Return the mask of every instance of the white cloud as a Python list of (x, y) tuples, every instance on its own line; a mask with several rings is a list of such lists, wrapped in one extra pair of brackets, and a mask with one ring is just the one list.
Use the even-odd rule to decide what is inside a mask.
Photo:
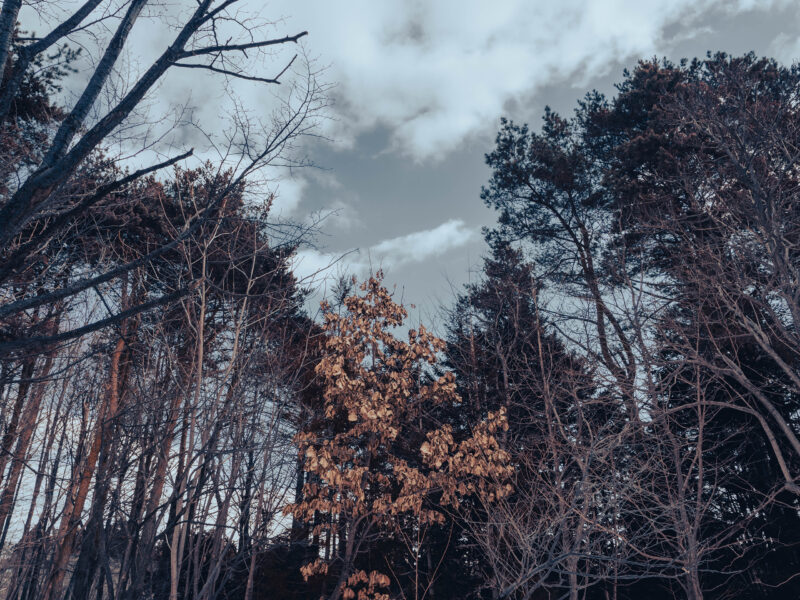
[(788, 66), (800, 61), (800, 37), (790, 36), (782, 32), (776, 37), (771, 45), (771, 50), (776, 59)]
[(464, 245), (473, 237), (474, 231), (466, 227), (463, 221), (459, 219), (452, 219), (433, 229), (417, 232), (383, 241), (370, 249), (370, 254), (387, 267), (395, 267), (410, 263), (419, 262), (428, 258), (439, 255), (451, 249)]
[(313, 249), (304, 249), (298, 252), (294, 261), (294, 271), (301, 280), (312, 281), (324, 278), (333, 273), (343, 272), (363, 275), (378, 268), (393, 269), (431, 259), (451, 250), (463, 246), (476, 237), (476, 230), (467, 227), (461, 219), (451, 219), (432, 229), (420, 231), (382, 241), (364, 251), (355, 250), (345, 253), (328, 253)]
[[(602, 75), (620, 61), (667, 52), (672, 44), (703, 32), (702, 19), (713, 11), (732, 14), (789, 5), (791, 0), (563, 0), (559, 1), (501, 0), (490, 3), (480, 0), (355, 0), (336, 2), (276, 0), (265, 6), (260, 0), (242, 0), (236, 11), (257, 13), (276, 22), (257, 34), (266, 37), (310, 31), (303, 43), (309, 55), (330, 66), (323, 79), (336, 83), (334, 118), (324, 126), (343, 145), (380, 124), (390, 132), (393, 148), (419, 161), (444, 157), (471, 136), (495, 132), (498, 118), (511, 102), (521, 103), (546, 85)], [(277, 101), (274, 96), (289, 88), (235, 81), (226, 90), (220, 77), (202, 71), (173, 69), (162, 82), (153, 102), (165, 115), (174, 114), (174, 106), (189, 101), (197, 122), (219, 141), (234, 97), (251, 116), (267, 120)], [(175, 22), (176, 14), (192, 9), (189, 2), (158, 4), (132, 31), (129, 57), (133, 71), (142, 71), (176, 33), (167, 24)], [(278, 208), (287, 215), (297, 209), (304, 187), (302, 180), (281, 182)], [(261, 74), (281, 70), (296, 49), (292, 46), (278, 48), (274, 57), (252, 65)], [(798, 55), (799, 42), (785, 37), (775, 41), (775, 49), (784, 60)], [(23, 13), (25, 25), (38, 31), (49, 29), (47, 18), (29, 7)], [(77, 0), (65, 0), (57, 6), (64, 12), (77, 5)], [(195, 141), (178, 138), (184, 145)]]
[(304, 178), (297, 176), (295, 177), (282, 177), (273, 182), (270, 186), (275, 194), (275, 199), (273, 203), (271, 215), (278, 217), (285, 217), (293, 213), (302, 201), (303, 193), (308, 184)]
[(319, 214), (322, 218), (320, 225), (324, 226), (326, 230), (331, 229), (341, 232), (347, 232), (364, 225), (363, 220), (353, 205), (340, 199), (335, 199)]
[(290, 16), (285, 23), (289, 29), (308, 28), (308, 49), (331, 64), (330, 79), (338, 83), (339, 138), (347, 139), (378, 124), (389, 127), (396, 147), (417, 159), (439, 158), (460, 145), (471, 134), (493, 130), (506, 102), (525, 98), (547, 83), (581, 74), (602, 75), (617, 61), (664, 52), (673, 40), (665, 39), (665, 28), (678, 25), (675, 40), (684, 39), (693, 22), (713, 8), (732, 13), (756, 9), (768, 9), (781, 2), (770, 0), (611, 0), (564, 0), (557, 2), (519, 0), (489, 3), (477, 0), (438, 0), (434, 2), (399, 0), (377, 2), (365, 0), (346, 2), (280, 3), (271, 7)]

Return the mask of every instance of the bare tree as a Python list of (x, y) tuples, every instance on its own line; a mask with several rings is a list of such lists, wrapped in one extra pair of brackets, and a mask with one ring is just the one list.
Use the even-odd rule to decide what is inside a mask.
[[(271, 77), (247, 72), (247, 56), (268, 57), (276, 47), (298, 42), (307, 32), (269, 39), (259, 37), (266, 26), (241, 17), (235, 1), (204, 1), (188, 8), (165, 51), (95, 118), (90, 112), (104, 105), (100, 97), (110, 84), (113, 72), (151, 3), (146, 0), (130, 0), (119, 14), (106, 15), (103, 23), (116, 23), (113, 35), (102, 48), (90, 78), (72, 106), (53, 115), (48, 124), (53, 133), (40, 140), (32, 159), (16, 163), (16, 178), (0, 199), (0, 247), (4, 247), (3, 285), (32, 267), (53, 238), (86, 217), (93, 206), (140, 178), (189, 157), (191, 149), (128, 173), (110, 168), (87, 185), (79, 184), (113, 135), (126, 126), (149, 92), (173, 68), (201, 69), (225, 79), (244, 79), (256, 85), (276, 85), (293, 76), (272, 121), (261, 127), (247, 116), (243, 106), (234, 116), (221, 155), (221, 168), (232, 168), (234, 173), (195, 217), (166, 241), (125, 263), (59, 283), (54, 289), (39, 289), (30, 295), (4, 290), (0, 318), (7, 322), (23, 313), (117, 279), (123, 274), (174, 249), (211, 217), (222, 199), (265, 165), (291, 162), (290, 149), (298, 138), (311, 133), (316, 116), (324, 105), (323, 88), (317, 83), (307, 61), (305, 72), (293, 71), (297, 56), (286, 59)], [(9, 110), (34, 67), (48, 49), (67, 40), (77, 32), (96, 27), (95, 12), (106, 10), (101, 1), (89, 0), (42, 38), (26, 39), (13, 35), (20, 2), (4, 2), (0, 27), (4, 44), (0, 55), (11, 74), (4, 80), (2, 122), (7, 134), (14, 126), (14, 111)], [(112, 314), (75, 330), (44, 336), (29, 332), (23, 337), (8, 331), (0, 349), (4, 353), (76, 338), (171, 301), (190, 292), (188, 286), (165, 296), (127, 307), (122, 314)], [(225, 31), (225, 41), (218, 37)]]

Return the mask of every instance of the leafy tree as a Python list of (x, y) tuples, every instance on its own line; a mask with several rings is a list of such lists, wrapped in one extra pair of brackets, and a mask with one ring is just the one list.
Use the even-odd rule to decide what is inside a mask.
[[(617, 537), (638, 557), (639, 569), (616, 575), (663, 588), (674, 576), (690, 598), (734, 587), (739, 572), (770, 571), (769, 562), (795, 561), (785, 544), (795, 527), (797, 437), (795, 234), (798, 70), (750, 55), (734, 58), (720, 54), (690, 62), (644, 61), (618, 86), (619, 94), (610, 100), (595, 92), (587, 95), (571, 119), (546, 111), (540, 133), (504, 120), (495, 150), (486, 156), (493, 173), (482, 195), (486, 203), (499, 211), (498, 227), (488, 234), (494, 246), (506, 243), (522, 249), (535, 264), (543, 285), (548, 322), (569, 350), (582, 354), (608, 407), (628, 418), (603, 434), (623, 437), (612, 469), (621, 489), (608, 480), (602, 493), (623, 494)], [(670, 565), (684, 565), (685, 573), (669, 575)], [(675, 506), (692, 516), (673, 520)], [(769, 587), (753, 586), (753, 594), (769, 594)], [(702, 546), (704, 559), (688, 556)]]
[[(306, 577), (333, 572), (337, 578), (329, 599), (362, 597), (389, 598), (381, 589), (389, 588), (390, 578), (382, 571), (389, 570), (408, 597), (422, 597), (436, 575), (421, 565), (428, 527), (445, 522), (444, 507), (456, 508), (464, 497), (476, 494), (489, 503), (510, 493), (508, 455), (500, 446), (496, 435), (508, 429), (505, 408), (501, 406), (467, 431), (458, 431), (448, 424), (438, 426), (431, 418), (434, 408), (444, 406), (452, 410), (460, 403), (452, 373), (431, 378), (427, 371), (436, 364), (445, 344), (422, 327), (408, 331), (407, 342), (394, 336), (391, 329), (402, 326), (407, 314), (381, 285), (381, 273), (361, 285), (362, 294), (345, 298), (343, 315), (324, 305), (325, 351), (316, 369), (323, 390), (328, 431), (299, 433), (297, 438), (305, 469), (311, 478), (304, 488), (302, 501), (287, 508), (296, 518), (314, 524), (314, 534), (325, 532), (336, 539), (336, 551), (309, 564), (304, 570)], [(370, 554), (387, 536), (405, 545), (406, 559), (412, 570), (409, 583), (397, 576), (398, 564), (380, 565), (378, 557)]]

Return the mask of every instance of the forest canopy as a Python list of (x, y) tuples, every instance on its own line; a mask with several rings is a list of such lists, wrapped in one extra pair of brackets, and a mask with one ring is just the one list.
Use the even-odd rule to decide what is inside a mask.
[[(200, 0), (175, 28), (169, 47), (108, 105), (99, 101), (146, 1), (132, 0), (106, 24), (113, 33), (74, 103), (59, 94), (80, 54), (66, 39), (85, 26), (99, 0), (89, 0), (43, 37), (26, 34), (16, 25), (21, 1), (6, 0), (0, 16), (0, 593), (9, 600), (58, 599), (475, 599), (796, 598), (800, 593), (800, 270), (800, 69), (753, 55), (716, 54), (690, 61), (645, 60), (623, 75), (612, 97), (590, 91), (568, 117), (546, 109), (537, 128), (505, 119), (485, 160), (492, 175), (475, 197), (496, 214), (480, 273), (444, 310), (441, 331), (409, 326), (407, 311), (379, 272), (341, 279), (315, 318), (308, 311), (310, 293), (293, 272), (293, 255), (309, 240), (303, 227), (278, 228), (271, 195), (256, 183), (263, 168), (302, 163), (292, 152), (313, 133), (328, 99), (304, 58), (263, 50), (295, 46), (305, 31), (268, 38), (251, 21), (237, 21), (233, 1)], [(295, 73), (287, 99), (266, 125), (237, 116), (226, 159), (187, 166), (188, 148), (134, 169), (110, 147), (165, 72), (186, 66), (268, 87)], [(261, 51), (273, 74), (249, 72), (239, 58)], [(221, 42), (216, 27), (235, 28), (240, 35)]]

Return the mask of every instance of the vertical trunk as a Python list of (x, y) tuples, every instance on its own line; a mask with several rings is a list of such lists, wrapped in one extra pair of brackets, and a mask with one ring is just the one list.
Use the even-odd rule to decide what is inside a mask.
[[(179, 374), (178, 384), (172, 392), (165, 425), (158, 445), (157, 458), (151, 491), (144, 507), (143, 521), (138, 543), (134, 543), (130, 550), (129, 573), (123, 574), (124, 579), (130, 582), (130, 586), (126, 592), (126, 597), (133, 600), (143, 595), (148, 565), (152, 558), (155, 546), (158, 515), (167, 478), (172, 446), (175, 436), (184, 398), (183, 387), (190, 378), (193, 367), (191, 363), (191, 353), (187, 348), (187, 344), (178, 352), (177, 367)], [(183, 460), (185, 448), (185, 427), (180, 440), (179, 462), (176, 477), (176, 481), (181, 481)], [(150, 457), (148, 455), (144, 478), (146, 479), (149, 472)], [(174, 510), (177, 490), (173, 490), (171, 510)], [(137, 513), (131, 528), (139, 527), (139, 517)], [(122, 578), (118, 589), (123, 590), (125, 582)], [(154, 432), (158, 431), (154, 419)], [(146, 480), (142, 483), (146, 489)], [(154, 440), (158, 434), (154, 433)]]
[[(17, 478), (16, 487), (13, 489), (11, 503), (9, 512), (13, 512), (15, 506), (18, 498), (21, 486), (19, 478)], [(11, 522), (11, 519), (7, 519), (5, 523), (0, 534), (0, 550), (4, 547), (7, 536)]]
[[(433, 584), (434, 583), (433, 579), (435, 574), (432, 555), (432, 551), (429, 547), (426, 552), (427, 572), (427, 580), (428, 584), (427, 591), (427, 596), (433, 600), (436, 598), (435, 590)], [(425, 595), (423, 593), (423, 598)]]
[[(240, 505), (240, 511), (239, 526), (240, 554), (247, 552), (250, 548), (251, 542), (250, 519), (253, 496), (254, 476), (256, 463), (254, 451), (250, 450), (248, 454), (246, 475)], [(292, 540), (290, 537), (290, 544)]]
[[(112, 355), (109, 381), (103, 404), (98, 412), (93, 441), (83, 465), (76, 477), (72, 477), (72, 482), (67, 494), (66, 506), (56, 536), (57, 547), (45, 588), (42, 596), (43, 600), (54, 600), (60, 593), (69, 559), (73, 549), (81, 516), (104, 439), (108, 437), (110, 423), (114, 423), (119, 407), (119, 384), (120, 359), (125, 347), (124, 338), (119, 337)], [(123, 333), (125, 328), (123, 323)]]
[(52, 412), (45, 436), (46, 442), (42, 448), (39, 463), (39, 467), (35, 481), (34, 487), (24, 528), (25, 533), (30, 531), (31, 525), (37, 504), (42, 484), (45, 479), (45, 465), (49, 464), (49, 460), (56, 437), (56, 430), (61, 410), (61, 401), (59, 400)]
[(339, 522), (336, 530), (338, 538), (338, 547), (337, 551), (339, 556), (343, 556), (346, 551), (347, 545), (347, 533), (346, 529), (347, 525), (347, 521), (344, 513), (340, 513), (339, 518)]
[[(33, 541), (33, 552), (28, 564), (27, 572), (23, 575), (19, 586), (20, 590), (17, 596), (18, 600), (27, 600), (39, 597), (38, 591), (39, 587), (40, 571), (45, 564), (45, 551), (43, 542), (46, 538), (48, 530), (55, 521), (55, 516), (51, 514), (59, 470), (60, 462), (65, 442), (65, 435), (61, 435), (45, 488), (43, 505), (38, 522), (31, 537)], [(57, 408), (56, 421), (59, 417), (60, 403)]]
[(120, 565), (117, 581), (117, 590), (124, 590), (127, 583), (131, 568), (131, 560), (135, 553), (138, 546), (138, 529), (144, 504), (147, 473), (149, 469), (150, 456), (144, 452), (144, 444), (139, 458), (137, 469), (136, 479), (131, 508), (128, 516), (126, 529), (128, 536), (128, 541)]
[[(71, 582), (71, 596), (77, 600), (88, 598), (91, 587), (98, 572), (99, 551), (104, 539), (103, 524), (103, 519), (109, 488), (110, 466), (116, 445), (114, 441), (114, 422), (108, 424), (108, 441), (101, 446), (95, 482), (95, 486), (89, 518), (83, 533), (80, 551)], [(128, 376), (130, 371), (130, 361), (126, 360), (120, 370), (119, 382), (120, 398), (124, 395)], [(124, 479), (124, 473), (118, 473), (119, 480)]]
[[(169, 548), (170, 554), (170, 600), (177, 600), (180, 574), (179, 566), (179, 558), (183, 558), (183, 550), (185, 538), (185, 527), (179, 524), (175, 528), (172, 534), (171, 544)], [(181, 506), (179, 501), (178, 508), (180, 511)]]
[[(305, 472), (303, 468), (303, 461), (302, 456), (298, 454), (295, 465), (295, 479), (294, 504), (298, 504), (302, 502), (303, 498), (303, 488), (305, 481)], [(308, 525), (293, 515), (292, 522), (290, 539), (290, 543), (297, 542), (307, 541), (308, 535)]]
[[(131, 550), (133, 555), (130, 579), (131, 583), (130, 598), (136, 598), (140, 594), (147, 568), (147, 563), (151, 560), (156, 538), (157, 512), (162, 498), (170, 456), (170, 452), (180, 411), (181, 394), (176, 390), (169, 408), (169, 414), (163, 438), (159, 448), (152, 489), (148, 498), (144, 513), (144, 522), (142, 526), (139, 542), (136, 548)], [(138, 523), (131, 523), (134, 528)]]
[(219, 508), (213, 531), (213, 539), (212, 546), (208, 560), (208, 573), (202, 589), (197, 596), (199, 600), (214, 598), (213, 592), (223, 563), (224, 551), (227, 547), (227, 542), (223, 540), (223, 534), (226, 529), (231, 500), (234, 492), (242, 460), (242, 452), (235, 452), (226, 494)]
[[(210, 443), (205, 453), (208, 458), (203, 463), (195, 485), (191, 486), (189, 497), (187, 501), (187, 520), (185, 530), (189, 540), (189, 549), (186, 555), (188, 566), (186, 577), (186, 592), (184, 597), (198, 598), (200, 594), (200, 583), (202, 575), (201, 566), (206, 553), (206, 544), (205, 529), (200, 525), (193, 532), (190, 525), (196, 523), (200, 524), (208, 522), (212, 499), (211, 495), (206, 499), (205, 505), (201, 507), (202, 493), (208, 480), (219, 467), (211, 465), (211, 458), (215, 447), (214, 443)], [(212, 434), (211, 442), (217, 439), (216, 435)]]
[[(253, 527), (254, 534), (268, 528), (268, 523), (264, 523), (262, 519), (264, 514), (265, 495), (265, 483), (263, 478), (256, 491), (258, 502), (255, 513), (255, 521)], [(244, 600), (252, 600), (258, 552), (255, 545), (251, 545), (250, 551), (251, 553), (246, 587)]]
[(244, 600), (252, 600), (254, 584), (254, 574), (256, 566), (256, 552), (252, 551), (250, 558), (250, 561), (246, 586)]
[[(351, 534), (348, 538), (343, 554), (339, 557), (341, 561), (341, 569), (335, 587), (328, 596), (327, 600), (339, 600), (342, 596), (345, 585), (353, 569), (353, 565), (356, 555), (356, 547), (357, 531), (361, 531), (358, 526), (358, 522), (354, 522), (352, 526)], [(362, 533), (368, 533), (368, 531)]]
[[(205, 309), (206, 291), (204, 286), (199, 286), (199, 307), (194, 319), (197, 332), (195, 351), (195, 362), (193, 395), (187, 452), (192, 453), (195, 448), (195, 433), (196, 417), (195, 410), (199, 409), (204, 375), (205, 341)], [(173, 534), (173, 552), (170, 563), (171, 575), (170, 600), (177, 600), (181, 565), (184, 556), (183, 549), (188, 537), (190, 556), (193, 540), (190, 530), (196, 505), (193, 501), (193, 493), (198, 489), (202, 489), (202, 482), (197, 486), (189, 486), (186, 503), (187, 518), (183, 524), (178, 526)], [(187, 461), (186, 472), (183, 478), (183, 491), (187, 491), (186, 485), (188, 479), (189, 461)], [(204, 255), (202, 263), (202, 276), (205, 276), (206, 261)], [(186, 580), (187, 588), (190, 582), (187, 576)], [(206, 464), (204, 460), (201, 473)], [(176, 515), (179, 519), (180, 510)], [(199, 478), (202, 479), (202, 472)]]
[[(184, 551), (186, 525), (183, 521), (184, 508), (182, 499), (187, 487), (189, 464), (187, 459), (188, 449), (193, 447), (193, 412), (190, 419), (191, 407), (187, 405), (184, 412), (184, 426), (181, 433), (178, 470), (177, 475), (179, 483), (178, 490), (174, 494), (171, 519), (170, 568), (170, 600), (177, 600), (180, 574), (180, 566), (179, 559), (183, 559)], [(166, 528), (169, 532), (170, 525)]]
[(9, 361), (0, 361), (0, 403), (3, 407), (3, 411), (0, 411), (0, 416), (2, 416), (2, 421), (6, 420), (5, 419), (5, 412), (4, 408), (6, 405), (5, 395), (6, 389), (6, 385), (8, 381), (8, 377)]
[(60, 401), (56, 406), (47, 428), (45, 436), (46, 441), (41, 451), (39, 461), (40, 467), (37, 474), (22, 535), (22, 540), (17, 546), (16, 554), (14, 562), (18, 566), (15, 570), (8, 585), (9, 592), (7, 595), (9, 599), (17, 598), (21, 583), (25, 581), (25, 577), (30, 570), (30, 555), (35, 551), (39, 541), (35, 532), (31, 531), (31, 526), (41, 490), (41, 486), (45, 478), (45, 471), (43, 465), (49, 464), (49, 459), (55, 439), (55, 431), (61, 407)]
[[(21, 418), (19, 435), (15, 451), (10, 454), (12, 458), (8, 475), (5, 480), (5, 485), (0, 500), (0, 530), (4, 531), (10, 522), (11, 515), (13, 508), (13, 502), (29, 449), (31, 439), (37, 423), (39, 414), (39, 409), (47, 384), (43, 381), (35, 386), (34, 392)], [(52, 365), (54, 352), (50, 351), (40, 372), (40, 377), (44, 378), (48, 375)], [(0, 543), (0, 550), (2, 550), (2, 543)]]
[(688, 572), (686, 575), (686, 581), (684, 585), (687, 594), (688, 600), (703, 600), (703, 595), (698, 570), (695, 566), (688, 568)]
[(14, 30), (16, 26), (18, 14), (22, 5), (22, 0), (4, 0), (0, 15), (0, 77), (2, 77), (7, 69), (10, 55)]
[(578, 575), (577, 568), (578, 570), (578, 561), (577, 557), (570, 557), (567, 562), (569, 574), (568, 576), (569, 584), (569, 600), (578, 600), (579, 596)]
[(0, 481), (2, 481), (9, 458), (12, 454), (12, 447), (15, 441), (21, 413), (30, 385), (34, 370), (35, 358), (30, 358), (24, 364), (21, 373), (18, 388), (17, 397), (2, 442), (2, 448), (0, 448)]
[[(331, 558), (331, 539), (332, 535), (331, 530), (329, 525), (327, 525), (325, 533), (325, 544), (324, 559), (327, 563)], [(326, 523), (330, 524), (330, 515), (325, 515), (324, 520), (325, 518)]]

